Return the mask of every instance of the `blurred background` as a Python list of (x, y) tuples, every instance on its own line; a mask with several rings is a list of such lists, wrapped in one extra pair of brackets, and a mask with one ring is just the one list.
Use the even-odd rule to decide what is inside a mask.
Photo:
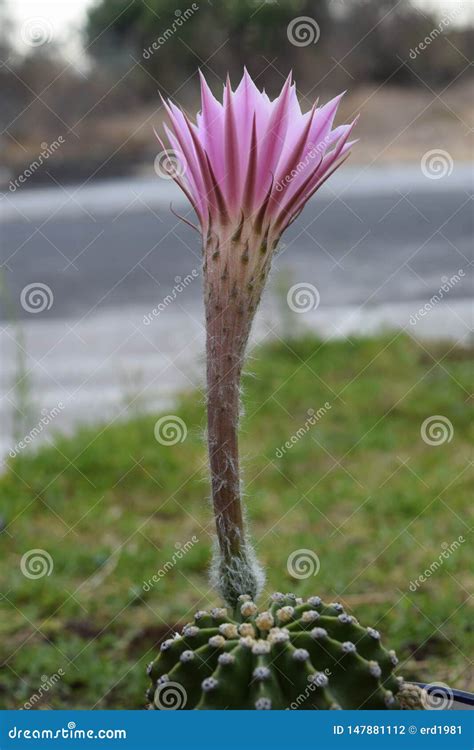
[[(166, 325), (143, 326), (143, 317), (200, 264), (197, 239), (168, 211), (171, 200), (179, 211), (186, 203), (155, 160), (160, 150), (153, 129), (160, 131), (163, 112), (159, 95), (170, 96), (193, 116), (199, 106), (198, 68), (203, 71), (217, 96), (228, 71), (235, 86), (246, 64), (259, 85), (275, 97), (289, 71), (293, 70), (303, 109), (347, 89), (337, 117), (344, 123), (361, 113), (356, 135), (360, 140), (343, 172), (338, 173), (307, 210), (304, 229), (295, 228), (274, 268), (297, 282), (308, 277), (318, 289), (323, 288), (319, 321), (328, 333), (360, 328), (363, 319), (401, 324), (440, 287), (442, 277), (462, 268), (468, 248), (470, 158), (472, 154), (472, 69), (468, 60), (474, 37), (470, 3), (411, 3), (406, 0), (231, 1), (180, 6), (165, 0), (142, 2), (116, 0), (31, 3), (2, 0), (1, 73), (2, 292), (0, 310), (3, 319), (20, 320), (32, 359), (27, 365), (40, 409), (52, 409), (66, 392), (76, 394), (55, 422), (62, 426), (115, 409), (124, 391), (139, 377), (142, 397), (159, 402), (183, 380), (183, 366), (190, 367), (201, 347), (200, 282), (189, 284), (167, 311)], [(17, 369), (18, 344), (3, 334), (2, 392), (8, 394)], [(457, 316), (445, 308), (418, 322), (418, 329), (463, 333)], [(157, 389), (148, 383), (156, 369), (156, 352), (150, 358), (149, 337), (160, 349), (163, 365), (178, 355), (184, 358), (179, 371), (171, 364)], [(454, 308), (468, 295), (466, 279), (449, 292)], [(12, 419), (9, 394), (2, 402), (2, 422)], [(420, 302), (402, 310), (379, 307), (408, 300)], [(38, 297), (27, 310), (20, 295), (33, 296), (39, 283)], [(179, 335), (190, 325), (193, 335), (186, 343)], [(12, 427), (2, 437), (4, 452)]]
[[(210, 536), (202, 429), (202, 356), (204, 339), (198, 238), (169, 208), (193, 219), (184, 198), (163, 172), (154, 128), (161, 133), (164, 114), (159, 95), (170, 97), (193, 117), (199, 108), (199, 68), (219, 97), (227, 71), (236, 86), (245, 64), (259, 87), (275, 97), (292, 69), (304, 111), (346, 89), (338, 114), (338, 124), (360, 115), (352, 157), (318, 193), (284, 239), (254, 331), (255, 349), (243, 437), (246, 471), (258, 502), (250, 511), (272, 583), (281, 588), (277, 574), (294, 545), (317, 550), (322, 562), (319, 580), (287, 581), (287, 588), (310, 594), (315, 588), (360, 607), (390, 633), (412, 675), (469, 685), (467, 594), (467, 544), (445, 564), (449, 573), (408, 601), (409, 584), (451, 541), (468, 532), (469, 396), (472, 384), (472, 151), (474, 11), (470, 3), (451, 0), (204, 0), (198, 2), (159, 0), (0, 0), (0, 461), (0, 525), (8, 567), (3, 589), (8, 622), (1, 647), (5, 667), (0, 703), (18, 708), (64, 663), (64, 676), (34, 702), (41, 707), (140, 707), (145, 645), (150, 653), (188, 609), (213, 600), (205, 581)], [(307, 411), (328, 402), (333, 406), (313, 434), (275, 462), (277, 450), (307, 418)], [(157, 414), (171, 411), (185, 421), (187, 439), (165, 447), (152, 435)], [(152, 594), (141, 585), (196, 532), (200, 540)], [(26, 577), (19, 561), (35, 547), (51, 556), (55, 573)], [(421, 424), (440, 414), (447, 437), (436, 445), (419, 437)], [(297, 311), (289, 293), (301, 284), (310, 302)], [(279, 526), (297, 498), (299, 511)]]

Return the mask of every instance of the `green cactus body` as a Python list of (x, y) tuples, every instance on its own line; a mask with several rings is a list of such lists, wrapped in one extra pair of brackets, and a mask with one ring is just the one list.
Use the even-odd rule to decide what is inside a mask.
[(404, 681), (393, 673), (397, 660), (395, 653), (382, 648), (379, 634), (375, 629), (363, 627), (337, 603), (325, 604), (316, 596), (305, 601), (290, 594), (277, 594), (273, 595), (268, 611), (260, 612), (248, 596), (240, 596), (234, 619), (229, 617), (225, 608), (196, 613), (193, 623), (184, 627), (182, 633), (164, 642), (159, 655), (147, 670), (153, 683), (147, 694), (151, 709), (185, 708), (202, 710), (211, 709), (401, 709), (397, 696)]

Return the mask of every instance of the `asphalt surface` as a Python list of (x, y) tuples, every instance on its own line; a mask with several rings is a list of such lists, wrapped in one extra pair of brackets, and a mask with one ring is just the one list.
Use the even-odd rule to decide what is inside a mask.
[[(181, 214), (188, 209), (173, 185), (155, 178), (96, 183), (78, 188), (38, 189), (0, 196), (0, 424), (0, 458), (12, 449), (18, 393), (15, 382), (27, 375), (28, 395), (34, 406), (31, 428), (55, 408), (55, 417), (36, 440), (37, 444), (55, 430), (70, 431), (80, 423), (124, 418), (137, 406), (160, 409), (172, 404), (176, 391), (201, 384), (204, 335), (201, 296), (199, 236), (170, 213), (169, 200)], [(467, 343), (472, 312), (472, 170), (456, 165), (453, 174), (440, 180), (427, 179), (416, 167), (393, 170), (345, 170), (344, 175), (337, 173), (285, 236), (283, 247), (275, 259), (270, 288), (255, 324), (255, 339), (259, 340), (307, 325), (324, 337), (376, 331), (381, 327), (403, 329), (419, 337), (442, 336)], [(297, 283), (311, 284), (318, 290), (319, 306), (302, 315), (289, 311), (285, 292)], [(454, 273), (459, 279), (415, 326), (412, 318)], [(186, 276), (193, 278), (157, 316), (152, 312)], [(43, 296), (28, 297), (28, 289), (42, 285)], [(19, 353), (23, 353), (24, 365), (19, 368)]]
[[(41, 282), (52, 290), (54, 302), (49, 309), (35, 314), (35, 319), (76, 318), (91, 315), (101, 309), (129, 305), (158, 303), (175, 285), (175, 280), (201, 267), (199, 237), (173, 216), (169, 209), (167, 197), (176, 199), (176, 194), (167, 182), (156, 200), (152, 182), (141, 199), (133, 199), (138, 192), (132, 188), (118, 201), (107, 204), (107, 195), (117, 187), (104, 182), (101, 189), (105, 197), (79, 205), (74, 198), (61, 208), (60, 200), (65, 198), (59, 190), (42, 207), (45, 191), (30, 191), (24, 204), (15, 196), (15, 209), (10, 208), (10, 195), (1, 205), (4, 210), (0, 260), (8, 296), (0, 297), (0, 316), (4, 319), (13, 312), (16, 317), (31, 320), (32, 314), (22, 308), (20, 297), (25, 285)], [(469, 198), (469, 179), (450, 186), (449, 179), (436, 181), (421, 178), (408, 190), (402, 179), (388, 190), (380, 173), (377, 182), (367, 191), (349, 190), (327, 190), (310, 203), (296, 224), (284, 237), (284, 247), (275, 260), (274, 269), (289, 272), (294, 281), (311, 281), (321, 292), (321, 306), (349, 304), (379, 304), (428, 298), (439, 288), (442, 278), (464, 269), (467, 276), (472, 258), (472, 203)], [(200, 282), (191, 285), (179, 302), (184, 305), (194, 305), (200, 296)], [(452, 299), (470, 295), (467, 279), (449, 292)], [(186, 207), (178, 203), (177, 210), (186, 211)], [(35, 212), (35, 204), (43, 209)]]

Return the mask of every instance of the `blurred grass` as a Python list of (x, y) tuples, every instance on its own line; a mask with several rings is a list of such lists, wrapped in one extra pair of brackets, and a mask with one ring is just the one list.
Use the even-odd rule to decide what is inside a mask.
[[(268, 592), (275, 589), (341, 599), (362, 621), (383, 631), (385, 643), (397, 649), (406, 677), (469, 688), (468, 654), (472, 654), (472, 614), (467, 603), (471, 560), (466, 542), (414, 594), (408, 586), (443, 552), (442, 544), (468, 537), (472, 497), (468, 467), (472, 454), (473, 425), (468, 396), (472, 380), (473, 351), (442, 344), (419, 344), (401, 334), (323, 343), (311, 337), (268, 345), (254, 352), (245, 381), (245, 416), (242, 421), (241, 440), (249, 516), (259, 556), (268, 569)], [(19, 708), (38, 690), (43, 679), (63, 670), (64, 676), (36, 705), (57, 708), (142, 708), (146, 666), (172, 625), (189, 621), (192, 611), (217, 602), (206, 581), (212, 526), (208, 502), (202, 394), (185, 394), (173, 412), (186, 422), (188, 433), (185, 442), (163, 447), (154, 439), (155, 416), (136, 416), (130, 422), (80, 430), (71, 438), (59, 438), (55, 447), (43, 447), (35, 454), (17, 456), (0, 482), (0, 502), (3, 517), (0, 618), (0, 708)], [(288, 553), (299, 548), (312, 549), (322, 562), (318, 576), (295, 581), (286, 571)], [(447, 416), (455, 428), (452, 441), (429, 447), (420, 437), (420, 425), (431, 415)], [(21, 575), (21, 555), (34, 548), (46, 549), (55, 563), (51, 575), (34, 580)], [(275, 453), (308, 419), (308, 409), (318, 410), (327, 401), (332, 408), (279, 459)], [(142, 585), (173, 558), (177, 564), (146, 593)], [(200, 540), (177, 562), (175, 552), (195, 535)]]

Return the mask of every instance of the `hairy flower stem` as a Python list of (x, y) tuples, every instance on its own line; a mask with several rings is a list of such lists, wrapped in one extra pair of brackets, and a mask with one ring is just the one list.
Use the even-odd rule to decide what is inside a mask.
[(221, 313), (217, 313), (209, 323), (207, 332), (208, 432), (208, 443), (212, 490), (212, 494), (219, 544), (222, 554), (227, 561), (230, 556), (239, 554), (243, 538), (243, 521), (240, 494), (240, 482), (238, 449), (239, 387), (241, 372), (241, 364), (235, 352), (235, 347), (229, 321), (229, 310), (224, 309)]
[(224, 599), (234, 607), (240, 594), (258, 595), (263, 581), (263, 575), (246, 535), (241, 499), (238, 441), (238, 430), (240, 406), (240, 382), (244, 355), (252, 321), (267, 274), (266, 247), (263, 252), (261, 238), (254, 238), (258, 245), (257, 263), (249, 263), (249, 241), (229, 231), (210, 236), (205, 247), (205, 291), (207, 338), (206, 346), (208, 399), (207, 404), (209, 457), (213, 505), (216, 522), (218, 548), (215, 557), (212, 578)]
[(310, 113), (302, 113), (291, 75), (286, 80), (278, 97), (272, 101), (257, 87), (245, 70), (241, 81), (235, 92), (227, 79), (222, 102), (215, 99), (201, 74), (201, 111), (194, 123), (175, 103), (163, 101), (172, 129), (165, 127), (171, 152), (162, 144), (171, 164), (178, 166), (168, 172), (182, 190), (195, 210), (203, 237), (205, 297), (207, 332), (208, 436), (212, 494), (217, 530), (217, 541), (210, 578), (227, 602), (234, 607), (242, 593), (256, 597), (263, 585), (264, 577), (245, 532), (245, 517), (241, 505), (238, 445), (239, 390), (244, 354), (253, 318), (261, 297), (275, 247), (282, 234), (299, 215), (307, 202), (346, 157), (353, 143), (348, 140), (355, 122), (332, 129), (340, 95), (318, 109), (315, 103)]

